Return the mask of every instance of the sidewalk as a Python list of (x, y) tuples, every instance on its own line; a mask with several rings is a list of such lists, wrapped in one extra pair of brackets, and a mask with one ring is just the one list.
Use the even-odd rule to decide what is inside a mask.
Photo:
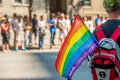
[(44, 49), (37, 49), (39, 48), (34, 46), (32, 47), (28, 47), (26, 51), (22, 50), (21, 51), (21, 47), (18, 51), (16, 51), (12, 48), (7, 52), (2, 52), (4, 51), (0, 50), (0, 53), (39, 53), (43, 52), (44, 54), (44, 52), (49, 53), (54, 52), (58, 52), (60, 48), (61, 47), (57, 45), (52, 47), (50, 50), (48, 45), (46, 45), (45, 44)]
[[(47, 33), (44, 39), (44, 47), (43, 45), (44, 49), (43, 50), (39, 50), (38, 47), (38, 45), (36, 46), (33, 45), (33, 46), (29, 48), (29, 47), (27, 47), (28, 49), (25, 51), (21, 50), (20, 48), (17, 52), (18, 53), (19, 52), (23, 53), (24, 52), (24, 53), (31, 52), (56, 52), (54, 51), (58, 52), (60, 48), (59, 44), (58, 46), (58, 40), (59, 32), (58, 28), (56, 31), (55, 42), (56, 45), (54, 46), (50, 49), (49, 50), (50, 44), (50, 34), (49, 29), (46, 29), (46, 33)], [(11, 50), (8, 52), (7, 53), (8, 53), (11, 52), (9, 53), (14, 53), (15, 52), (16, 53), (16, 51), (14, 51), (13, 46), (13, 41), (14, 35), (12, 30), (11, 29), (10, 34), (11, 38), (10, 39)], [(0, 45), (0, 49), (1, 49), (2, 43), (2, 37), (0, 33), (0, 41), (1, 39)], [(33, 42), (34, 44), (34, 34), (32, 37)], [(38, 36), (37, 38), (37, 42), (38, 42)], [(0, 54), (2, 51), (2, 50), (0, 50)], [(29, 40), (28, 39), (28, 41), (29, 41)], [(28, 43), (28, 42), (27, 41), (27, 43)], [(37, 43), (37, 44), (38, 44), (39, 43)]]

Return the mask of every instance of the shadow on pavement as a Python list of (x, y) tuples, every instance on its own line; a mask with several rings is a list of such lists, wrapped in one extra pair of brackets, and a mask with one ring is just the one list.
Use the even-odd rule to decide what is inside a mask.
[[(35, 60), (36, 58), (36, 62), (40, 62), (38, 63), (42, 64), (42, 67), (43, 66), (47, 74), (45, 75), (48, 76), (44, 78), (36, 79), (34, 80), (66, 80), (66, 79), (61, 77), (56, 71), (55, 66), (54, 66), (57, 55), (57, 52), (48, 52), (50, 53), (43, 52), (42, 54), (40, 53), (35, 53), (30, 55), (34, 57)], [(39, 69), (41, 67), (41, 65), (39, 65)], [(49, 77), (50, 78), (46, 78), (48, 77)]]
[[(33, 57), (35, 57), (36, 61), (41, 62), (42, 62), (42, 65), (47, 71), (50, 75), (50, 78), (42, 78), (38, 80), (67, 80), (67, 79), (62, 77), (56, 72), (54, 64), (55, 64), (55, 61), (57, 57), (57, 52), (52, 53), (54, 52), (45, 53), (45, 52), (41, 54), (37, 53), (32, 54)], [(86, 61), (85, 60), (76, 72), (75, 72), (73, 76), (73, 80), (89, 80), (87, 79), (92, 80), (91, 74), (90, 70), (91, 71), (89, 67), (88, 66)]]
[[(57, 52), (30, 52), (28, 53), (20, 53), (10, 54), (12, 53), (5, 54), (1, 54), (0, 57), (0, 64), (1, 64), (0, 69), (1, 73), (0, 71), (0, 80), (67, 80), (67, 79), (60, 76), (56, 71), (55, 66), (54, 66), (57, 55)], [(90, 68), (87, 66), (86, 61), (84, 61), (77, 71), (74, 73), (73, 78), (72, 80), (92, 80), (91, 75)]]

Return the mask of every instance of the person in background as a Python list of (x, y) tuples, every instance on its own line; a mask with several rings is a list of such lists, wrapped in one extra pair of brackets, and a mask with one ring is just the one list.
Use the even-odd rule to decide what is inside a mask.
[(22, 47), (22, 50), (26, 50), (26, 47), (24, 45), (24, 29), (25, 25), (24, 25), (22, 20), (22, 16), (19, 15), (18, 18), (18, 28), (19, 26), (18, 35), (18, 42), (17, 47), (18, 49), (19, 45)]
[[(29, 44), (28, 44), (30, 48), (32, 45), (32, 34), (33, 32), (31, 27), (30, 32), (30, 34), (28, 30), (27, 33), (25, 29), (24, 30), (26, 34), (23, 36), (26, 36), (27, 35), (29, 39)], [(26, 27), (29, 23), (29, 19), (27, 15), (26, 14), (23, 18), (23, 25)], [(32, 25), (31, 24), (31, 26), (32, 26)]]
[(60, 18), (58, 21), (58, 25), (59, 31), (60, 32), (59, 35), (59, 44), (61, 45), (63, 43), (64, 39), (65, 38), (67, 34), (67, 30), (65, 18), (65, 14), (63, 13), (61, 13)]
[(89, 17), (88, 18), (89, 29), (92, 33), (94, 29), (92, 19), (93, 18)]
[[(9, 40), (11, 36), (11, 24), (9, 20), (9, 16), (6, 14), (5, 13), (4, 17), (6, 21), (7, 24), (5, 25), (9, 26), (9, 35), (8, 33), (9, 36)], [(11, 47), (10, 43), (9, 46), (10, 47)]]
[(99, 14), (97, 14), (97, 18), (95, 20), (95, 27), (96, 27), (102, 23), (102, 20)]
[(83, 21), (85, 25), (86, 25), (89, 30), (90, 30), (90, 26), (87, 18), (86, 15), (84, 18), (83, 16)]
[(65, 17), (66, 22), (67, 32), (69, 32), (71, 27), (71, 22), (68, 14), (66, 14)]
[(37, 33), (37, 28), (36, 28), (38, 23), (37, 20), (37, 15), (35, 14), (33, 15), (32, 24), (32, 29), (34, 36), (34, 45), (37, 45), (37, 36), (36, 31)]
[(18, 36), (18, 27), (19, 29), (18, 24), (18, 20), (16, 12), (15, 14), (14, 12), (13, 17), (11, 20), (11, 23), (14, 34), (14, 45), (15, 51), (18, 51), (18, 47), (17, 49), (16, 47), (18, 43), (18, 38), (17, 40)]
[(102, 17), (102, 23), (105, 23), (106, 22), (106, 18), (104, 17)]
[(27, 45), (27, 40), (29, 39), (30, 33), (32, 26), (32, 24), (28, 22), (28, 24), (27, 22), (25, 26), (24, 24), (24, 32), (25, 36), (24, 41), (24, 46), (26, 49)]
[(58, 19), (54, 16), (56, 16), (54, 12), (53, 14), (52, 12), (50, 20), (49, 19), (48, 23), (50, 27), (50, 50), (54, 44), (55, 45), (54, 41), (56, 32), (57, 20)]
[(39, 49), (43, 49), (44, 41), (44, 36), (46, 35), (45, 31), (46, 23), (44, 20), (44, 16), (42, 14), (40, 17), (40, 20), (38, 20), (38, 26), (37, 26), (39, 31), (36, 33), (39, 34)]
[(9, 17), (6, 13), (4, 16), (4, 17), (6, 20), (6, 22), (9, 22)]
[(3, 52), (7, 52), (9, 49), (9, 40), (10, 38), (9, 33), (10, 27), (9, 22), (6, 22), (6, 19), (3, 17), (2, 21), (1, 19), (0, 32), (2, 36), (2, 42), (3, 40), (2, 49)]
[(77, 14), (78, 13), (74, 13), (73, 18), (71, 20), (71, 24), (74, 23), (74, 20)]
[(59, 10), (57, 13), (57, 16), (60, 16), (61, 12)]
[(26, 14), (23, 18), (23, 24), (26, 26), (29, 22), (28, 16)]

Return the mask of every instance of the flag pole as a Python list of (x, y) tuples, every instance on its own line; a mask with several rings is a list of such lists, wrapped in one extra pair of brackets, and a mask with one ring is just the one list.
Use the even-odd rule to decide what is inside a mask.
[(72, 5), (73, 8), (77, 14), (78, 15), (79, 15), (78, 12), (73, 4)]
[(72, 6), (75, 11), (80, 18), (82, 22), (82, 23), (86, 26), (84, 27), (88, 29), (86, 25), (83, 21), (81, 16), (79, 14), (74, 5), (72, 3)]
[(78, 14), (83, 23), (84, 25), (84, 23), (81, 17), (73, 4), (72, 5), (73, 8), (77, 14), (77, 16)]
[[(81, 17), (73, 4), (72, 5), (72, 6), (75, 11), (80, 18), (83, 23), (85, 26), (86, 29), (87, 27), (83, 21)], [(87, 57), (88, 61), (89, 63), (90, 61), (90, 56)], [(67, 79), (70, 80), (72, 79)], [(92, 37), (93, 37), (93, 36), (92, 35)]]

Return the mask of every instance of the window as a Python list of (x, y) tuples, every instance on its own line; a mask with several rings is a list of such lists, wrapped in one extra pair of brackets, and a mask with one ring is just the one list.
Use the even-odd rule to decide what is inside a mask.
[(29, 0), (25, 0), (24, 3), (25, 4), (29, 4)]
[(13, 0), (13, 6), (29, 6), (29, 1), (31, 0)]
[(22, 3), (22, 0), (15, 0), (15, 3)]
[(2, 0), (0, 0), (0, 4), (2, 4)]
[(80, 0), (83, 1), (85, 7), (86, 6), (91, 6), (91, 0)]

